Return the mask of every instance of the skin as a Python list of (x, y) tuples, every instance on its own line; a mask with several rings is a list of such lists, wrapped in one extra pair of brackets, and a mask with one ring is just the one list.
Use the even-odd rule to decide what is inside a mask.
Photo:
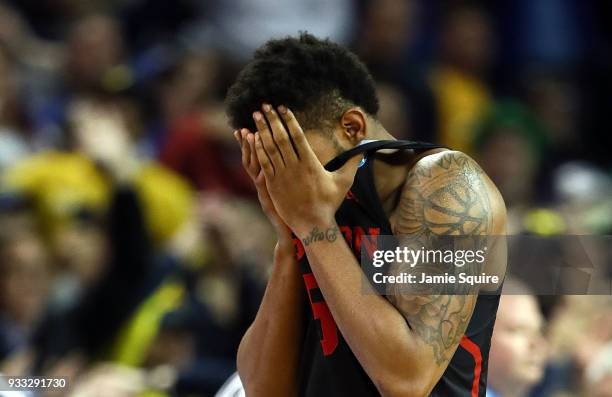
[(547, 356), (547, 345), (543, 332), (544, 323), (535, 297), (531, 295), (504, 295), (501, 299), (494, 333), (492, 339), (490, 355), (491, 361), (489, 367), (489, 383), (491, 388), (503, 397), (519, 397), (528, 395), (529, 389), (540, 380), (543, 374)]
[(274, 208), (266, 186), (266, 180), (255, 154), (255, 136), (244, 129), (233, 134), (241, 147), (243, 166), (251, 178), (256, 188), (262, 209), (276, 230), (278, 241), (275, 249), (272, 270), (260, 308), (253, 323), (242, 338), (237, 355), (237, 368), (247, 395), (252, 396), (297, 396), (296, 382), (301, 342), (303, 336), (304, 312), (300, 309), (304, 303), (304, 288), (297, 261), (294, 255), (291, 232)]
[[(265, 207), (273, 207), (275, 216), (301, 240), (315, 277), (338, 327), (357, 359), (383, 396), (427, 396), (439, 380), (453, 355), (467, 326), (476, 301), (477, 289), (466, 291), (461, 295), (403, 294), (397, 291), (388, 299), (380, 295), (363, 293), (362, 274), (359, 264), (338, 229), (334, 215), (353, 182), (361, 156), (356, 156), (335, 172), (327, 172), (322, 166), (343, 150), (354, 146), (364, 139), (393, 139), (380, 124), (357, 107), (348, 109), (334, 126), (332, 138), (327, 131), (303, 131), (293, 113), (282, 106), (276, 110), (265, 104), (253, 116), (258, 130), (254, 135), (243, 129), (239, 133), (254, 149), (260, 169), (258, 173), (260, 191), (267, 190)], [(474, 161), (462, 153), (453, 151), (431, 151), (423, 155), (391, 156), (384, 160), (380, 157), (374, 163), (374, 174), (377, 191), (386, 210), (395, 235), (401, 236), (406, 245), (427, 244), (438, 235), (470, 236), (505, 233), (505, 206), (496, 188)], [(251, 358), (250, 365), (245, 353), (239, 371), (249, 396), (289, 394), (256, 393), (257, 385), (279, 379), (278, 367), (259, 368), (258, 376), (247, 370), (263, 360)], [(502, 258), (505, 254), (505, 246), (496, 243), (490, 250), (490, 256)], [(313, 231), (324, 231), (326, 238), (313, 240), (309, 238)], [(284, 361), (297, 362), (298, 355), (286, 354)], [(261, 344), (270, 343), (262, 332)], [(398, 266), (394, 271), (408, 271)], [(284, 391), (296, 390), (294, 385)]]

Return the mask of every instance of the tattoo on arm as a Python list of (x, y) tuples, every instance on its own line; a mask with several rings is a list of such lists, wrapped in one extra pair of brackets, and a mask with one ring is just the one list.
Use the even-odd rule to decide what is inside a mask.
[(332, 242), (336, 241), (340, 229), (336, 226), (321, 230), (316, 226), (310, 231), (308, 236), (302, 239), (303, 246), (307, 246), (317, 242)]
[[(446, 236), (462, 236), (461, 241), (468, 241), (466, 248), (476, 250), (482, 248), (482, 237), (490, 233), (492, 228), (489, 199), (483, 173), (479, 166), (467, 156), (459, 152), (447, 151), (421, 159), (409, 173), (396, 213), (394, 232), (399, 237), (401, 245), (413, 248), (440, 246), (441, 240), (450, 241)], [(451, 358), (467, 327), (477, 298), (477, 288), (466, 285), (453, 285), (450, 293), (430, 285), (425, 288), (421, 285), (411, 291), (399, 290), (407, 287), (396, 284), (389, 286), (387, 298), (405, 317), (411, 330), (431, 347), (435, 361), (438, 366), (446, 365)], [(453, 265), (429, 263), (412, 266), (399, 262), (390, 268), (390, 274), (414, 273), (418, 280), (423, 272), (430, 275), (441, 274), (459, 270)], [(479, 274), (483, 266), (465, 266), (459, 271), (469, 274)]]

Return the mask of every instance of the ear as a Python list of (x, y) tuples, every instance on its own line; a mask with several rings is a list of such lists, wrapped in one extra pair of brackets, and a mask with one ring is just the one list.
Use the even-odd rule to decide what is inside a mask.
[(340, 121), (343, 132), (348, 139), (356, 144), (358, 142), (366, 138), (367, 132), (367, 116), (359, 107), (354, 107), (347, 110), (342, 116)]

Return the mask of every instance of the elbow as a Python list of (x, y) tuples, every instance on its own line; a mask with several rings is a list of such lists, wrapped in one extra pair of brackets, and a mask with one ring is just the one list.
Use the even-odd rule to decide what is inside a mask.
[(236, 356), (236, 363), (237, 371), (239, 374), (244, 371), (245, 351), (244, 353), (245, 347), (245, 342), (246, 334), (244, 335), (238, 347), (237, 353)]
[(243, 388), (247, 396), (262, 396), (264, 395), (259, 393), (256, 378), (249, 374), (253, 372), (248, 370), (248, 364), (244, 362), (244, 359), (241, 360), (241, 356), (242, 355), (238, 354), (237, 363), (237, 372), (241, 382)]
[(236, 363), (237, 372), (246, 395), (250, 397), (263, 397), (268, 395), (268, 391), (272, 389), (274, 385), (265, 385), (265, 377), (258, 376), (257, 369), (257, 360), (258, 354), (249, 349), (249, 329), (243, 338), (239, 346), (237, 354)]
[(249, 379), (252, 372), (249, 368), (253, 366), (249, 364), (249, 356), (251, 356), (248, 351), (247, 347), (249, 331), (247, 331), (240, 343), (238, 349), (236, 360), (236, 364), (237, 372), (239, 376), (244, 388), (248, 384), (252, 383)]

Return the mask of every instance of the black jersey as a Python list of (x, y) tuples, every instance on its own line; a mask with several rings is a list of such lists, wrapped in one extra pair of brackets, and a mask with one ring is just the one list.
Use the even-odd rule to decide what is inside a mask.
[[(379, 396), (378, 391), (363, 369), (338, 329), (314, 277), (301, 243), (296, 240), (296, 252), (307, 291), (306, 307), (307, 315), (305, 336), (299, 366), (299, 395), (306, 397), (364, 397)], [(359, 261), (362, 249), (375, 249), (376, 239), (363, 236), (392, 235), (392, 230), (379, 198), (374, 184), (372, 154), (381, 149), (410, 149), (419, 152), (439, 147), (433, 144), (403, 141), (371, 141), (360, 145), (342, 154), (326, 165), (326, 169), (332, 171), (339, 168), (352, 156), (365, 153), (352, 186), (336, 214), (336, 220), (345, 239)], [(457, 350), (444, 373), (430, 395), (434, 397), (476, 397), (485, 396), (488, 355), (491, 337), (500, 295), (482, 295), (478, 297), (470, 322)]]

